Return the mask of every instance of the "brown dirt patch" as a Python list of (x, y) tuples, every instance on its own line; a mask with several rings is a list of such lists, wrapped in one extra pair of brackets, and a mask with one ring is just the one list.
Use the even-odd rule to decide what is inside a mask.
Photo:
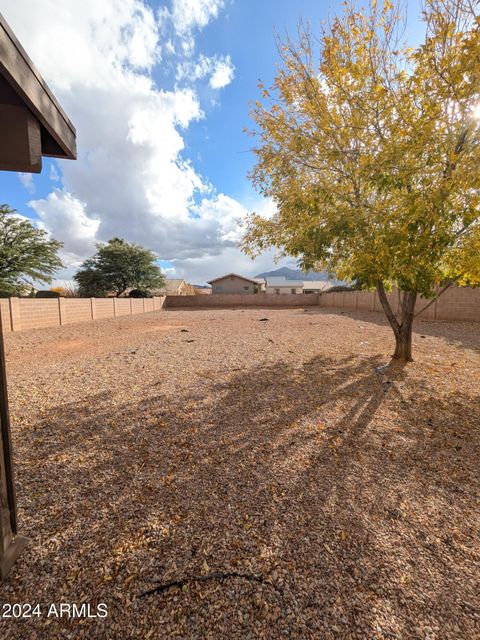
[[(20, 529), (30, 543), (0, 590), (2, 602), (71, 602), (108, 603), (107, 620), (70, 621), (43, 618), (20, 622), (1, 620), (0, 636), (14, 639), (101, 638), (212, 638), (375, 639), (468, 640), (480, 637), (479, 576), (480, 333), (476, 324), (419, 322), (414, 339), (415, 363), (393, 372), (377, 371), (392, 350), (392, 336), (379, 313), (251, 309), (163, 312), (7, 336), (12, 421), (17, 474)], [(183, 580), (179, 586), (139, 598), (158, 584)], [(78, 351), (54, 348), (77, 340)]]

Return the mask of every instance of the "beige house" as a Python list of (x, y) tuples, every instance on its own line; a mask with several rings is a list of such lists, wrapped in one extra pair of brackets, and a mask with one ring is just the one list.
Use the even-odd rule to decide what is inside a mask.
[(303, 281), (292, 280), (288, 280), (284, 277), (268, 277), (266, 284), (266, 294), (299, 294), (303, 293)]
[(212, 288), (212, 294), (255, 294), (263, 291), (265, 286), (264, 279), (260, 278), (249, 278), (233, 273), (231, 273), (212, 280), (208, 282)]
[(165, 279), (165, 287), (158, 291), (159, 295), (195, 295), (194, 287), (182, 279)]
[(213, 292), (212, 291), (210, 287), (205, 287), (197, 285), (192, 285), (194, 290), (195, 295), (209, 295)]
[(318, 293), (322, 292), (327, 291), (333, 286), (331, 282), (325, 281), (303, 281), (303, 293)]

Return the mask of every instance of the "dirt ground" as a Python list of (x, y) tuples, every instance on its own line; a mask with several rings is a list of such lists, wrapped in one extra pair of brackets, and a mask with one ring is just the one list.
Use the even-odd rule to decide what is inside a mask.
[[(415, 362), (395, 371), (381, 369), (392, 350), (392, 335), (380, 314), (313, 309), (167, 310), (151, 314), (6, 335), (20, 530), (28, 539), (27, 548), (0, 589), (0, 602), (40, 604), (38, 617), (0, 620), (0, 637), (23, 640), (164, 638), (221, 639), (380, 639), (465, 640), (480, 638), (480, 520), (479, 516), (480, 402), (480, 324), (419, 322), (414, 337)], [(108, 617), (74, 618), (47, 615), (51, 604), (90, 604), (92, 616), (101, 602), (108, 606)]]

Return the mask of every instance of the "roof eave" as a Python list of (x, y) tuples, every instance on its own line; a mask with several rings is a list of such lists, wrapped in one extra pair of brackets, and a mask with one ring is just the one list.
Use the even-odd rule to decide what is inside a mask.
[(0, 13), (0, 73), (41, 124), (43, 130), (42, 141), (42, 155), (57, 158), (75, 159), (77, 155), (76, 142), (76, 132), (75, 128), (61, 107), (31, 60)]
[(233, 273), (230, 273), (206, 282), (208, 283), (206, 284), (211, 284), (220, 280), (222, 280), (230, 277), (233, 276), (241, 279), (255, 284), (259, 284), (257, 281), (241, 275)]

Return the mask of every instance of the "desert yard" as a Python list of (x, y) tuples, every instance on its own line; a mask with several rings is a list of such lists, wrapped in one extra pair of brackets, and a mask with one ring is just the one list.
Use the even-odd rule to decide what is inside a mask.
[(109, 617), (75, 620), (41, 617), (18, 621), (3, 619), (0, 623), (0, 638), (54, 640), (58, 638), (326, 639), (349, 638), (382, 639), (463, 640), (480, 638), (480, 477), (480, 324), (418, 322), (414, 339), (415, 362), (391, 373), (382, 368), (393, 348), (393, 337), (379, 314), (314, 309), (176, 310), (6, 335), (12, 421), (21, 532), (29, 544), (0, 590), (1, 602), (40, 603), (45, 611), (51, 603), (107, 603)]

